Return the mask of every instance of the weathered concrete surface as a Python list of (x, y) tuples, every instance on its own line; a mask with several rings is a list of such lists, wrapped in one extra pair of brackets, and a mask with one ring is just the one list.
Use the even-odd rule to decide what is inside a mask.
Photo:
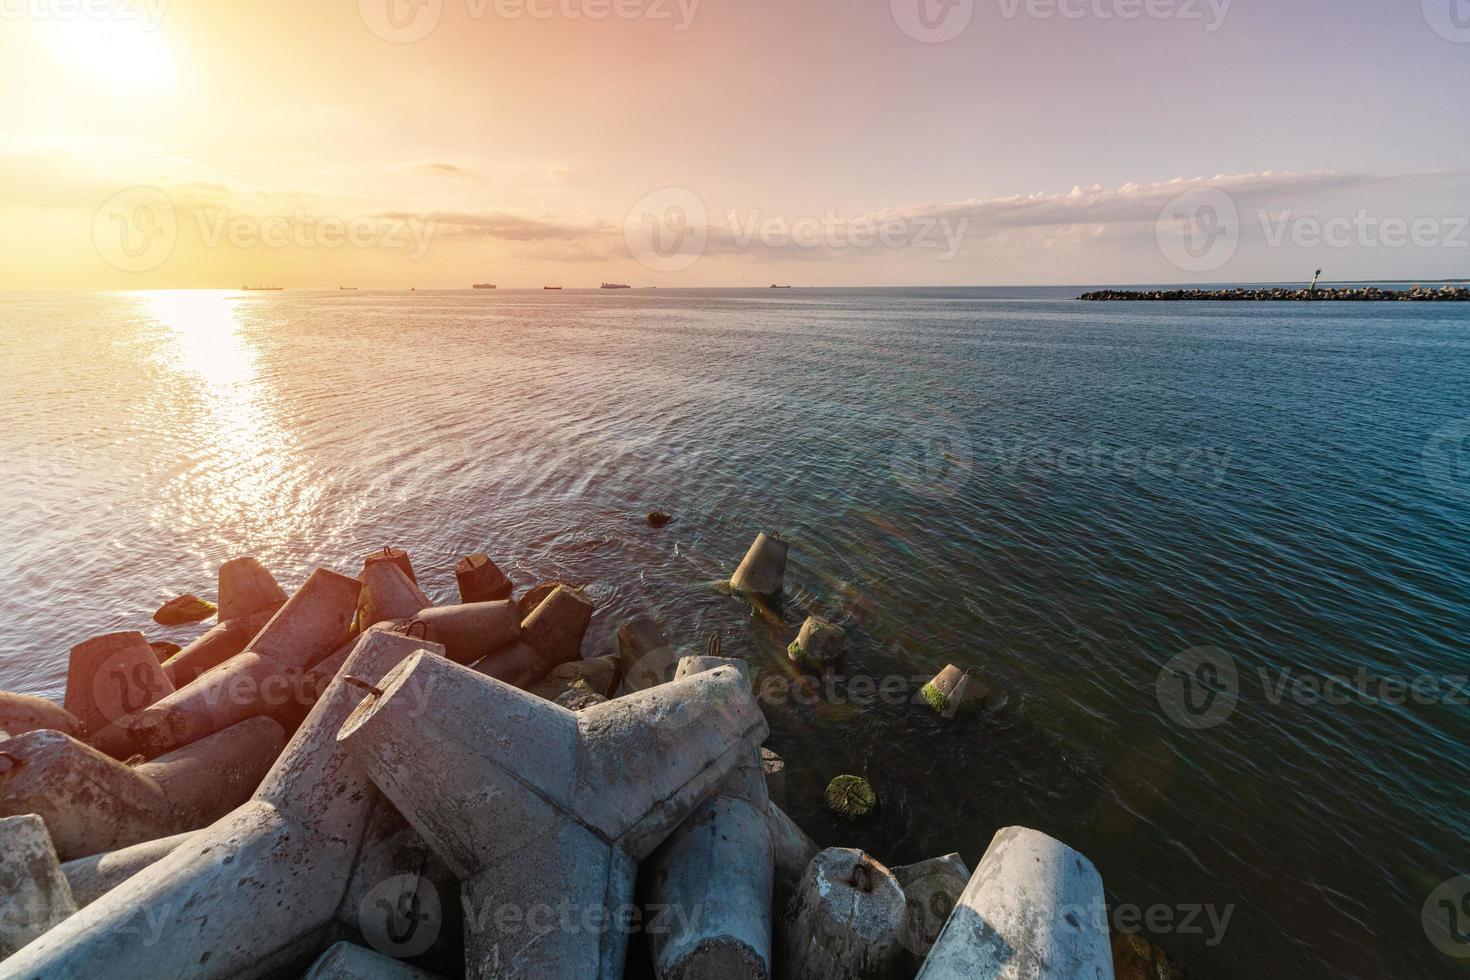
[(63, 864), (62, 869), (70, 886), (78, 908), (85, 907), (110, 890), (165, 857), (188, 839), (192, 833), (186, 832), (140, 843), (119, 849), (72, 860)]
[(70, 888), (62, 871), (43, 821), (35, 814), (0, 818), (0, 961), (68, 918), (77, 908)]
[(738, 591), (765, 597), (774, 596), (783, 588), (788, 549), (787, 542), (765, 532), (760, 532), (730, 580), (731, 586)]
[(11, 766), (0, 774), (0, 815), (38, 814), (45, 822), (58, 855), (63, 861), (114, 849), (173, 833), (171, 806), (160, 785), (105, 754), (60, 732), (39, 730), (9, 739), (4, 749)]
[(788, 646), (788, 658), (799, 666), (814, 673), (836, 672), (840, 669), (844, 652), (845, 630), (833, 623), (819, 617), (809, 616), (804, 622), (796, 639)]
[(809, 865), (778, 928), (778, 975), (793, 980), (817, 976), (834, 980), (885, 980), (899, 974), (904, 953), (901, 938), (905, 917), (904, 893), (889, 870), (863, 851), (845, 848), (830, 848), (817, 854)]
[(45, 698), (9, 692), (0, 692), (0, 728), (14, 736), (41, 729), (48, 729), (62, 732), (75, 738), (83, 738), (84, 730), (81, 721), (63, 707)]
[(299, 710), (301, 673), (336, 650), (347, 638), (356, 612), (360, 581), (318, 568), (267, 624), (242, 653), (133, 717), (127, 724), (136, 750), (151, 758), (258, 715), (275, 715), (285, 722)]
[(518, 641), (507, 648), (475, 662), (472, 669), (483, 675), (522, 689), (527, 689), (545, 677), (548, 672), (539, 653), (524, 643)]
[[(746, 679), (727, 667), (574, 713), (442, 659), (415, 654), (385, 678), (342, 728), (340, 738), (381, 789), (464, 882), (467, 975), (620, 977), (627, 943), (626, 931), (611, 924), (631, 902), (636, 866), (726, 778), (768, 731)], [(539, 928), (528, 910), (562, 908), (565, 901), (602, 928), (558, 928), (553, 920)], [(521, 910), (514, 922), (493, 913), (505, 907)], [(416, 708), (431, 691), (434, 711)]]
[(13, 765), (0, 775), (0, 814), (37, 813), (45, 820), (59, 855), (67, 861), (202, 827), (247, 800), (275, 761), (285, 740), (283, 729), (271, 719), (256, 718), (140, 766), (130, 767), (58, 732), (36, 731), (9, 741), (5, 747)]
[(148, 707), (174, 691), (142, 633), (128, 631), (102, 635), (71, 648), (64, 707), (84, 725), (89, 743), (111, 755), (125, 757), (131, 753), (127, 730), (118, 723), (134, 713)]
[(373, 552), (365, 556), (363, 560), (363, 571), (366, 572), (371, 565), (383, 562), (391, 562), (401, 569), (408, 578), (416, 584), (417, 580), (413, 565), (407, 552), (401, 549), (392, 547), (386, 547), (378, 551)]
[(653, 618), (648, 616), (639, 616), (620, 627), (617, 634), (618, 656), (622, 670), (624, 689), (630, 692), (644, 690), (672, 680), (680, 658), (674, 647), (666, 638)]
[(811, 861), (821, 851), (816, 843), (772, 800), (767, 807), (766, 817), (772, 840), (775, 876), (776, 908), (785, 908), (786, 901), (795, 890)]
[(769, 797), (776, 804), (783, 807), (787, 805), (787, 794), (786, 771), (784, 762), (780, 756), (766, 747), (761, 748), (761, 759)]
[(359, 629), (365, 629), (380, 622), (413, 618), (433, 605), (432, 601), (398, 565), (391, 561), (378, 561), (365, 565), (360, 578), (362, 586), (358, 601), (357, 624)]
[(317, 704), (252, 799), (1, 964), (0, 978), (60, 980), (79, 978), (147, 977), (162, 980), (264, 977), (306, 969), (331, 931), (373, 812), (382, 799), (364, 773), (335, 741), (335, 734), (362, 697), (362, 689), (346, 682), (349, 675), (371, 685), (424, 643), (382, 631), (365, 636), (340, 677)]
[(270, 621), (280, 607), (272, 604), (245, 616), (222, 621), (161, 664), (162, 669), (176, 689), (181, 689), (208, 671), (226, 662), (243, 651)]
[(558, 588), (565, 587), (581, 593), (582, 587), (576, 584), (557, 581), (550, 581), (536, 584), (529, 589), (516, 601), (522, 622), (526, 620), (537, 607)]
[(277, 607), (287, 601), (287, 595), (268, 570), (254, 557), (241, 557), (226, 562), (219, 568), (218, 579), (219, 619), (221, 623), (234, 619), (250, 617), (269, 607)]
[(339, 941), (331, 946), (311, 967), (301, 980), (437, 980), (440, 975), (422, 970), (398, 960), (345, 941)]
[(927, 955), (970, 879), (970, 872), (958, 853), (951, 854), (891, 869), (904, 892), (907, 912), (902, 939), (914, 971)]
[[(658, 976), (664, 980), (707, 978), (767, 980), (771, 975), (772, 915), (774, 869), (771, 834), (767, 819), (768, 798), (759, 749), (751, 745), (731, 775), (650, 855), (641, 872), (651, 904), (689, 914), (667, 916), (665, 929), (650, 931), (648, 938)], [(683, 657), (676, 672), (675, 681), (723, 667), (735, 670), (749, 683), (748, 667), (745, 661), (706, 656)]]
[(592, 603), (578, 591), (560, 585), (524, 619), (522, 640), (540, 654), (548, 670), (560, 664), (579, 659), (582, 641), (594, 611)]
[(455, 575), (462, 603), (466, 604), (511, 599), (514, 584), (497, 565), (484, 553), (474, 553), (457, 562)]
[(611, 695), (620, 681), (619, 663), (616, 657), (607, 656), (586, 660), (575, 660), (556, 666), (541, 680), (526, 688), (532, 693), (551, 701), (555, 701), (579, 683), (591, 692), (607, 697)]
[(996, 834), (930, 952), (919, 975), (920, 980), (1112, 980), (1113, 972), (1102, 881), (1093, 865), (1079, 853), (1047, 835), (1021, 827), (1007, 827)]
[(522, 631), (516, 607), (510, 600), (426, 608), (410, 621), (398, 623), (394, 628), (406, 635), (420, 637), (443, 647), (448, 658), (459, 664), (468, 665), (507, 648), (521, 638)]

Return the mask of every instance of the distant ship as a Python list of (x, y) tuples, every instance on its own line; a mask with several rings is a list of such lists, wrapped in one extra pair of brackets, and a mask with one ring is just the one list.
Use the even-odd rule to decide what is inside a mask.
[(777, 289), (788, 289), (792, 287), (788, 285), (783, 285), (773, 284), (768, 288)]
[(600, 288), (605, 290), (620, 289), (630, 289), (630, 285), (603, 282)]
[(346, 291), (356, 291), (359, 287), (353, 287), (339, 286), (339, 290)]
[(543, 290), (560, 290), (563, 288), (560, 286), (543, 286)]
[(475, 283), (471, 288), (479, 290), (488, 289), (495, 289), (498, 287), (494, 284), (488, 283)]
[(242, 285), (242, 291), (279, 291), (283, 289), (283, 287), (277, 286), (260, 286)]

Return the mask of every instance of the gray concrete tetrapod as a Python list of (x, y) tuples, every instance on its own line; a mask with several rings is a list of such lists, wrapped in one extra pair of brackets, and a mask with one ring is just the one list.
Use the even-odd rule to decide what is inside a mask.
[(360, 577), (362, 588), (358, 600), (357, 623), (359, 630), (384, 621), (410, 619), (434, 604), (414, 581), (409, 578), (398, 565), (390, 561), (379, 561), (365, 565)]
[(42, 819), (33, 814), (0, 818), (0, 961), (74, 914), (77, 907)]
[(182, 688), (205, 673), (241, 653), (269, 622), (279, 609), (279, 605), (269, 605), (248, 615), (222, 621), (162, 663), (162, 670), (176, 689)]
[(1039, 831), (1009, 826), (996, 834), (934, 944), (918, 976), (920, 980), (1112, 980), (1114, 974), (1101, 878), (1092, 863), (1076, 851)]
[(263, 977), (307, 966), (328, 939), (374, 810), (383, 800), (365, 774), (336, 742), (335, 735), (364, 692), (345, 680), (345, 672), (367, 684), (377, 683), (391, 668), (425, 644), (393, 633), (369, 633), (288, 745), (253, 798), (0, 964), (0, 980), (57, 980), (145, 976), (162, 980)]
[(47, 699), (34, 696), (0, 691), (0, 728), (14, 736), (41, 729), (60, 731), (75, 738), (82, 738), (85, 733), (81, 721), (64, 708)]
[(730, 580), (730, 585), (738, 591), (768, 597), (779, 593), (783, 588), (788, 549), (787, 542), (765, 532), (760, 532)]
[(543, 679), (549, 672), (540, 654), (523, 642), (518, 641), (505, 649), (485, 657), (473, 664), (471, 668), (484, 675), (522, 689), (527, 689)]
[(794, 822), (773, 799), (768, 805), (766, 815), (773, 846), (775, 881), (776, 909), (784, 908), (787, 900), (795, 890), (811, 861), (820, 850), (816, 843)]
[(901, 939), (906, 913), (903, 891), (888, 868), (858, 849), (830, 848), (818, 853), (808, 866), (781, 922), (777, 959), (779, 975), (790, 980), (819, 977), (835, 980), (886, 980), (900, 972), (904, 953)]
[(437, 975), (345, 941), (335, 943), (317, 959), (301, 980), (437, 980)]
[(834, 672), (840, 669), (844, 653), (845, 629), (819, 617), (810, 616), (804, 621), (797, 638), (788, 646), (788, 658), (799, 666), (814, 673)]
[[(747, 750), (733, 774), (667, 838), (640, 869), (651, 905), (685, 913), (666, 917), (665, 928), (649, 931), (648, 939), (656, 971), (661, 980), (736, 980), (740, 978), (767, 980), (771, 975), (772, 902), (774, 869), (771, 834), (767, 816), (769, 803), (759, 748)], [(693, 655), (680, 660), (675, 681), (726, 666), (749, 678), (745, 661)]]
[(410, 580), (416, 583), (417, 579), (410, 557), (407, 552), (401, 549), (392, 547), (384, 547), (383, 549), (370, 553), (363, 558), (363, 571), (367, 570), (371, 565), (382, 562), (390, 562), (396, 565), (408, 576)]
[(521, 625), (516, 605), (511, 600), (425, 608), (411, 619), (398, 621), (392, 628), (407, 635), (421, 638), (444, 647), (446, 658), (463, 665), (473, 663), (507, 648), (521, 637)]
[(143, 634), (133, 630), (95, 637), (73, 647), (70, 654), (65, 701), (65, 708), (79, 719), (87, 732), (87, 741), (102, 751), (118, 757), (131, 755), (128, 732), (120, 723), (133, 714), (155, 703), (174, 691)]
[(510, 599), (513, 592), (513, 583), (489, 557), (482, 553), (475, 553), (460, 560), (456, 567), (456, 579), (462, 603), (470, 603)]
[(255, 716), (292, 713), (297, 707), (300, 674), (335, 651), (346, 640), (356, 612), (360, 581), (318, 568), (267, 624), (242, 653), (133, 717), (128, 724), (136, 750), (150, 756), (161, 754)]
[(4, 749), (6, 769), (0, 772), (0, 814), (37, 813), (45, 820), (59, 856), (67, 861), (205, 826), (248, 799), (274, 763), (286, 740), (282, 728), (271, 719), (257, 717), (145, 764), (130, 767), (58, 731), (35, 731), (8, 741)]
[(643, 690), (670, 681), (677, 669), (679, 654), (665, 636), (656, 621), (650, 616), (640, 615), (619, 628), (617, 635), (618, 658), (621, 664), (624, 690), (628, 692)]
[(110, 890), (165, 857), (192, 836), (190, 831), (64, 862), (62, 867), (78, 907), (85, 907)]
[(287, 600), (287, 595), (268, 570), (254, 557), (241, 557), (225, 562), (220, 568), (218, 574), (218, 618), (221, 623), (234, 619), (249, 617), (268, 607), (277, 606)]
[[(342, 728), (340, 738), (383, 791), (463, 881), (466, 923), (466, 970), (469, 977), (550, 976), (621, 977), (628, 937), (614, 920), (631, 908), (636, 866), (704, 800), (767, 735), (766, 723), (747, 681), (734, 669), (722, 668), (575, 713), (443, 659), (415, 655), (390, 674)], [(557, 925), (557, 909), (572, 909), (576, 921)], [(432, 692), (434, 711), (417, 707)]]
[(970, 878), (970, 872), (958, 853), (953, 853), (908, 865), (892, 867), (893, 874), (904, 891), (907, 912), (902, 942), (909, 954), (911, 966), (915, 972), (929, 952)]

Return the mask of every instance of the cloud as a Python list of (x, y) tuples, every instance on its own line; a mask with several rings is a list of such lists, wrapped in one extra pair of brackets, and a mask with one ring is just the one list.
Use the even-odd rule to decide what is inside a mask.
[(412, 172), (434, 176), (473, 177), (477, 175), (474, 171), (456, 164), (440, 161), (422, 161), (406, 165), (404, 169)]

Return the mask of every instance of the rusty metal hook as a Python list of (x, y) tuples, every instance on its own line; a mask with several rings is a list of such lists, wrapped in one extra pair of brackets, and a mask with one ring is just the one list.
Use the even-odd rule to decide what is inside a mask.
[(376, 697), (380, 697), (384, 694), (380, 688), (362, 679), (352, 675), (348, 675), (343, 678), (344, 683), (363, 690)]

